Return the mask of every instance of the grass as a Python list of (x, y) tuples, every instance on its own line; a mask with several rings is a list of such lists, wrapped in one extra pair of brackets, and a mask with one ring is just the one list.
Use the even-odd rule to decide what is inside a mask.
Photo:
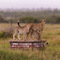
[[(42, 39), (47, 41), (49, 43), (46, 47), (46, 49), (42, 50), (36, 50), (35, 48), (33, 52), (31, 49), (27, 51), (25, 50), (17, 50), (19, 49), (15, 50), (11, 50), (10, 48), (10, 45), (8, 41), (9, 40), (13, 38), (1, 38), (0, 41), (0, 60), (60, 60), (60, 25), (59, 24), (55, 24), (51, 25), (52, 24), (46, 24), (43, 31), (42, 35)], [(4, 26), (2, 27), (4, 28), (1, 28), (0, 33), (1, 31), (2, 30), (9, 24), (0, 24), (0, 27)], [(14, 23), (14, 25), (15, 25), (15, 24)]]

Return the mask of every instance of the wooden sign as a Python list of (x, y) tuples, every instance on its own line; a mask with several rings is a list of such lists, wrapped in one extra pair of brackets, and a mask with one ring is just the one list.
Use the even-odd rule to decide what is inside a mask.
[(23, 41), (19, 40), (10, 40), (9, 43), (10, 41), (10, 45), (11, 49), (18, 48), (22, 49), (23, 47), (23, 49), (28, 48), (33, 48), (31, 49), (36, 48), (41, 48), (45, 47), (44, 44), (44, 42), (38, 41), (32, 41), (34, 40), (27, 41), (21, 40)]

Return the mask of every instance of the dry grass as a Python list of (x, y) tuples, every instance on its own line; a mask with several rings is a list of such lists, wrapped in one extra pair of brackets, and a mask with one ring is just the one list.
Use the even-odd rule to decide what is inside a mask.
[[(20, 50), (12, 50), (10, 49), (10, 45), (8, 41), (9, 40), (12, 38), (5, 39), (7, 38), (1, 39), (0, 40), (0, 60), (60, 60), (60, 25), (58, 24), (52, 24), (54, 25), (50, 24), (46, 24), (42, 34), (42, 39), (47, 41), (48, 42), (49, 42), (48, 46), (46, 46), (46, 49), (42, 50), (33, 50), (35, 51), (30, 50), (26, 51)], [(2, 31), (7, 25), (8, 27), (8, 24), (7, 24), (0, 24), (0, 27)], [(15, 24), (14, 23), (14, 25), (15, 25)], [(1, 28), (2, 27), (4, 28)]]

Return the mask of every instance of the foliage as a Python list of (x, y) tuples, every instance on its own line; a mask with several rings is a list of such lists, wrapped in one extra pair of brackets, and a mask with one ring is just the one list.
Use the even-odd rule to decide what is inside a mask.
[[(13, 11), (8, 10), (6, 11), (0, 11), (0, 22), (9, 22), (9, 20), (12, 20), (13, 22), (17, 22), (18, 19), (21, 23), (34, 23), (39, 22), (43, 19), (44, 19), (48, 20), (45, 22), (50, 23), (60, 23), (60, 10), (56, 9), (52, 10), (47, 9), (45, 10), (40, 10), (32, 11), (34, 10), (24, 11), (19, 11), (21, 10)], [(37, 19), (36, 21), (34, 20)]]
[(5, 31), (1, 32), (0, 33), (0, 38), (7, 38), (12, 37), (12, 36), (11, 32), (7, 33), (9, 32), (3, 32)]
[(5, 37), (5, 32), (0, 32), (0, 38), (1, 38)]
[(4, 16), (0, 15), (0, 23), (8, 22), (2, 17)]
[(25, 23), (38, 23), (38, 19), (31, 17), (23, 17), (25, 18), (20, 18), (20, 22)]

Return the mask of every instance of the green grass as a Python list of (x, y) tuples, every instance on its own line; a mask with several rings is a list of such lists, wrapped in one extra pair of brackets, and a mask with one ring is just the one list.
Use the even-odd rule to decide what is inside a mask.
[(60, 35), (60, 32), (58, 32), (55, 34)]
[[(60, 25), (58, 24), (50, 25), (52, 24), (46, 24), (43, 31), (42, 35), (42, 39), (47, 41), (49, 43), (45, 48), (44, 50), (38, 50), (34, 49), (33, 52), (31, 49), (27, 50), (20, 50), (22, 49), (18, 50), (19, 49), (12, 50), (10, 49), (10, 45), (8, 41), (9, 40), (13, 39), (11, 38), (1, 38), (0, 41), (0, 60), (60, 60)], [(0, 25), (3, 26), (3, 28), (1, 30), (5, 27), (4, 26), (4, 24)], [(6, 24), (5, 25), (6, 27)]]

